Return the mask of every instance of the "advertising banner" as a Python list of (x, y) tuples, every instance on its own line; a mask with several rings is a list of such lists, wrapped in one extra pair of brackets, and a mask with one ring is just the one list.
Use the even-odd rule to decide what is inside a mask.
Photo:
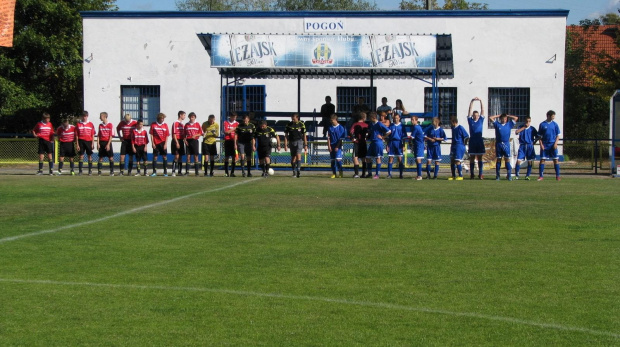
[(370, 68), (393, 69), (436, 69), (436, 36), (400, 35), (376, 35), (372, 36), (360, 35), (212, 35), (211, 67), (276, 68)]

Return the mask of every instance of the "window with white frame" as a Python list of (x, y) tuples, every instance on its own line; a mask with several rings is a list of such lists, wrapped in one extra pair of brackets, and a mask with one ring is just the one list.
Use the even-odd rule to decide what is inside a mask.
[[(457, 115), (457, 88), (453, 87), (438, 87), (439, 108), (438, 112), (440, 119), (442, 128), (450, 128), (450, 118)], [(427, 86), (424, 90), (424, 112), (427, 113), (432, 112), (433, 101), (432, 98), (432, 88)]]
[(130, 114), (134, 120), (142, 119), (145, 125), (148, 125), (156, 121), (157, 114), (160, 114), (160, 86), (121, 86), (121, 118), (126, 114)]
[[(488, 95), (489, 99), (488, 114), (490, 116), (505, 114), (518, 116), (517, 127), (525, 122), (525, 117), (530, 116), (530, 88), (488, 88)], [(489, 121), (488, 127), (492, 128), (492, 122)]]

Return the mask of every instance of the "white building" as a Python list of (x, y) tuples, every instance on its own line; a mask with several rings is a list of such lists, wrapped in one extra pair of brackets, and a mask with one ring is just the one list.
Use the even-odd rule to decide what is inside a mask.
[[(348, 114), (357, 95), (364, 95), (371, 106), (378, 106), (382, 96), (388, 97), (388, 105), (393, 106), (396, 99), (401, 99), (409, 112), (432, 112), (431, 69), (419, 72), (411, 68), (398, 70), (384, 66), (376, 68), (359, 67), (353, 62), (350, 67), (295, 67), (295, 60), (286, 68), (253, 68), (234, 66), (217, 68), (211, 66), (211, 56), (216, 48), (210, 46), (218, 34), (239, 34), (239, 36), (220, 36), (232, 40), (250, 35), (286, 38), (313, 35), (330, 36), (329, 43), (349, 37), (358, 40), (389, 35), (404, 37), (437, 37), (437, 79), (439, 111), (444, 119), (455, 114), (464, 125), (471, 99), (480, 96), (489, 115), (507, 112), (522, 117), (529, 115), (536, 126), (545, 119), (545, 114), (550, 108), (557, 112), (556, 120), (562, 128), (566, 18), (568, 10), (504, 10), (496, 11), (280, 12), (82, 12), (84, 32), (84, 107), (94, 116), (106, 110), (115, 124), (124, 112), (153, 121), (158, 111), (166, 114), (168, 123), (174, 122), (178, 110), (197, 113), (199, 122), (205, 121), (210, 113), (220, 117), (225, 107), (241, 110), (264, 110), (268, 112), (310, 112), (320, 109), (326, 95), (331, 95), (339, 113)], [(353, 60), (361, 53), (353, 47), (343, 55)], [(494, 137), (493, 129), (487, 128), (483, 136)], [(227, 84), (231, 85), (227, 96), (222, 91)], [(249, 78), (254, 71), (263, 78)]]

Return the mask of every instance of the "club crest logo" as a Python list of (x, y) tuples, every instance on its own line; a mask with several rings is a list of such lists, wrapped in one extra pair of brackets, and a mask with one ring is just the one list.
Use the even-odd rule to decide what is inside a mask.
[(334, 63), (334, 59), (332, 57), (332, 50), (327, 43), (320, 43), (314, 48), (313, 55), (312, 64), (317, 65), (330, 65)]

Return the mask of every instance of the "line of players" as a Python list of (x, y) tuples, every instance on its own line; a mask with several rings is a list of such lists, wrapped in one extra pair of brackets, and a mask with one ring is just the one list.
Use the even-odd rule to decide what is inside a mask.
[[(392, 178), (394, 158), (397, 158), (399, 165), (399, 178), (403, 179), (403, 150), (405, 141), (411, 141), (411, 146), (416, 162), (416, 180), (422, 180), (422, 162), (425, 157), (424, 152), (426, 148), (426, 179), (437, 179), (441, 157), (441, 144), (447, 138), (438, 118), (433, 119), (433, 124), (424, 131), (418, 123), (418, 116), (412, 115), (411, 122), (414, 126), (409, 136), (400, 118), (408, 114), (396, 112), (392, 115), (393, 123), (386, 119), (387, 112), (382, 110), (380, 121), (376, 112), (369, 112), (370, 123), (366, 123), (366, 113), (359, 113), (357, 122), (352, 125), (349, 135), (354, 144), (353, 156), (355, 177), (379, 179), (382, 163), (384, 140), (387, 146), (388, 160), (387, 178)], [(473, 170), (476, 160), (479, 168), (478, 179), (484, 179), (482, 158), (486, 151), (482, 135), (485, 122), (483, 102), (477, 97), (470, 101), (468, 117), (469, 134), (455, 116), (451, 118), (452, 141), (450, 147), (450, 160), (451, 176), (447, 180), (463, 180), (462, 164), (467, 144), (469, 146), (470, 164), (472, 169), (470, 179), (476, 178)], [(534, 143), (540, 142), (540, 161), (538, 182), (543, 180), (546, 160), (553, 160), (556, 176), (556, 180), (560, 180), (560, 172), (557, 147), (560, 133), (559, 125), (554, 121), (555, 112), (551, 110), (546, 113), (547, 119), (540, 124), (538, 130), (531, 126), (531, 118), (527, 116), (525, 124), (515, 131), (520, 143), (515, 170), (515, 179), (519, 177), (522, 162), (527, 161), (527, 171), (525, 179), (529, 181), (532, 169), (532, 161), (536, 158)], [(504, 114), (489, 117), (495, 130), (496, 144), (496, 180), (500, 180), (501, 160), (505, 161), (508, 180), (512, 180), (512, 169), (510, 161), (510, 135), (519, 117)], [(335, 114), (331, 118), (332, 125), (328, 129), (328, 143), (332, 164), (332, 178), (342, 178), (342, 142), (347, 136), (345, 129), (338, 122)], [(475, 102), (480, 102), (480, 112), (472, 110)], [(373, 160), (376, 164), (374, 176), (372, 172)], [(360, 160), (362, 164), (362, 173), (359, 177)], [(434, 161), (434, 170), (431, 178), (431, 166)]]
[[(425, 148), (427, 161), (426, 168), (427, 178), (431, 179), (431, 164), (435, 163), (432, 178), (437, 178), (441, 156), (441, 143), (447, 139), (438, 119), (434, 119), (432, 126), (423, 131), (416, 116), (410, 117), (414, 126), (411, 135), (407, 135), (405, 128), (400, 121), (401, 113), (394, 113), (392, 122), (384, 123), (386, 113), (381, 111), (382, 121), (378, 121), (376, 112), (370, 112), (370, 122), (366, 124), (365, 113), (358, 113), (359, 118), (348, 133), (338, 122), (335, 113), (331, 118), (331, 125), (327, 131), (333, 178), (342, 177), (342, 141), (350, 137), (354, 144), (353, 156), (355, 173), (353, 177), (379, 178), (385, 139), (389, 158), (387, 178), (391, 178), (394, 158), (399, 162), (399, 177), (403, 178), (403, 143), (407, 140), (412, 141), (412, 152), (415, 156), (417, 173), (416, 180), (422, 180), (422, 162)], [(271, 148), (280, 151), (280, 140), (273, 129), (261, 122), (258, 129), (244, 116), (240, 125), (237, 121), (237, 113), (231, 112), (224, 125), (225, 177), (235, 177), (236, 157), (239, 153), (243, 177), (252, 177), (250, 159), (257, 149), (262, 176), (268, 176)], [(171, 152), (174, 156), (171, 175), (182, 174), (182, 156), (188, 151), (185, 175), (189, 175), (190, 157), (194, 159), (194, 172), (198, 176), (198, 138), (204, 136), (202, 148), (205, 176), (213, 176), (214, 158), (217, 154), (216, 141), (219, 137), (219, 127), (212, 114), (202, 126), (197, 123), (195, 113), (190, 113), (188, 123), (183, 125), (186, 115), (184, 111), (178, 111), (178, 119), (174, 122), (171, 140)], [(124, 176), (125, 158), (129, 154), (129, 175), (133, 167), (133, 154), (138, 160), (136, 177), (142, 168), (146, 176), (146, 145), (150, 142), (153, 148), (152, 177), (157, 175), (156, 161), (158, 156), (162, 157), (164, 176), (167, 176), (167, 139), (170, 135), (168, 127), (164, 122), (165, 114), (160, 113), (147, 136), (142, 121), (134, 121), (128, 114), (116, 129), (122, 141), (121, 149), (120, 174)], [(485, 121), (483, 103), (477, 96), (470, 103), (468, 122), (471, 135), (459, 124), (456, 117), (451, 118), (452, 138), (450, 153), (452, 175), (448, 180), (463, 180), (462, 163), (465, 152), (465, 144), (469, 145), (470, 164), (472, 168), (471, 179), (474, 179), (473, 167), (477, 159), (479, 170), (478, 178), (483, 179), (482, 157), (485, 153), (482, 132)], [(545, 160), (553, 160), (556, 173), (556, 179), (560, 180), (557, 147), (559, 136), (559, 126), (554, 122), (555, 112), (549, 110), (546, 121), (542, 122), (538, 131), (530, 125), (531, 119), (527, 116), (526, 124), (517, 130), (520, 144), (515, 175), (519, 178), (520, 164), (524, 161), (528, 162), (526, 180), (530, 176), (535, 155), (534, 144), (540, 138), (541, 156), (539, 181), (543, 179)], [(95, 127), (88, 119), (88, 112), (84, 112), (76, 126), (71, 125), (67, 118), (57, 130), (60, 146), (58, 174), (62, 174), (64, 158), (68, 156), (73, 176), (75, 150), (79, 152), (80, 158), (78, 174), (82, 174), (84, 153), (88, 156), (88, 174), (92, 175), (92, 155), (95, 144)], [(496, 180), (500, 179), (501, 159), (505, 160), (508, 180), (511, 180), (510, 147), (510, 133), (518, 117), (503, 114), (489, 117), (496, 131)], [(295, 113), (285, 129), (285, 150), (291, 145), (291, 166), (294, 177), (300, 177), (301, 151), (307, 153), (308, 146), (305, 127)], [(96, 144), (99, 151), (98, 174), (101, 174), (103, 158), (109, 157), (110, 175), (114, 176), (114, 164), (112, 144), (113, 129), (106, 112), (102, 112)], [(53, 174), (53, 128), (49, 120), (49, 114), (45, 113), (42, 120), (33, 130), (33, 134), (39, 138), (39, 151), (40, 157), (38, 174), (42, 174), (44, 154), (49, 156), (50, 174)], [(481, 112), (471, 110), (475, 101), (480, 101)], [(373, 158), (376, 163), (374, 176), (372, 172)], [(362, 175), (359, 176), (360, 158), (362, 163)]]

